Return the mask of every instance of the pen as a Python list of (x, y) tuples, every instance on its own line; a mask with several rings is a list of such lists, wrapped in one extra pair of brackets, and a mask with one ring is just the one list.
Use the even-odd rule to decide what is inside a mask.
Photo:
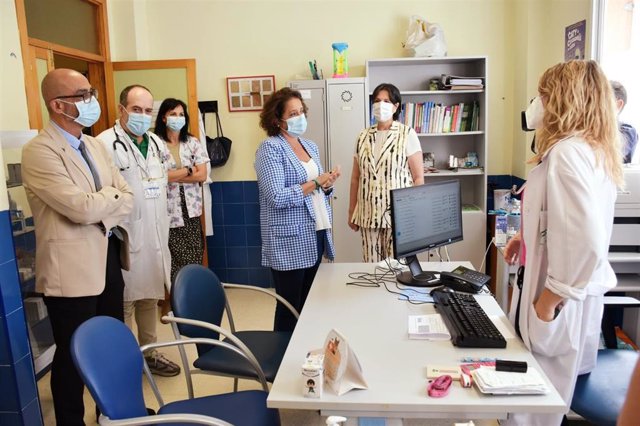
[(314, 66), (312, 61), (310, 61), (308, 62), (312, 78), (313, 79), (317, 79), (315, 75)]
[(459, 361), (468, 363), (489, 362), (495, 362), (497, 358), (483, 357), (464, 357)]

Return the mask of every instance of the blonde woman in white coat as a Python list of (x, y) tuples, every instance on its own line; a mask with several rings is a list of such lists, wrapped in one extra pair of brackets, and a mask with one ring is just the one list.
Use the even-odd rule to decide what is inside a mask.
[[(595, 367), (603, 308), (603, 295), (616, 285), (616, 277), (607, 259), (608, 247), (612, 229), (616, 187), (622, 183), (622, 167), (613, 94), (607, 79), (595, 61), (571, 61), (551, 67), (542, 76), (538, 84), (539, 99), (531, 105), (539, 107), (538, 119), (532, 120), (536, 126), (536, 154), (531, 161), (536, 165), (529, 174), (523, 200), (522, 233), (507, 246), (505, 257), (512, 262), (518, 258), (525, 267), (521, 290), (515, 287), (509, 316), (525, 344), (532, 352), (568, 406), (571, 402), (577, 375), (587, 373)], [(552, 426), (561, 424), (563, 414), (517, 414), (509, 418), (507, 424)]]

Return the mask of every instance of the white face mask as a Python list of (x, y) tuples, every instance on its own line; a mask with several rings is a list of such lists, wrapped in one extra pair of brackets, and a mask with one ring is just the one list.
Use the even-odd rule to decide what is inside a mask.
[(373, 115), (377, 122), (384, 122), (388, 121), (393, 118), (394, 109), (394, 105), (390, 103), (380, 101), (373, 104)]
[(78, 111), (78, 116), (74, 117), (64, 112), (61, 113), (67, 117), (72, 118), (76, 122), (84, 127), (91, 127), (99, 118), (101, 113), (101, 109), (99, 104), (95, 96), (92, 97), (89, 103), (86, 103), (82, 100), (74, 103), (59, 99), (61, 102), (69, 104), (74, 104)]
[(530, 130), (538, 129), (542, 126), (544, 114), (544, 108), (542, 104), (541, 98), (538, 96), (533, 99), (533, 100), (528, 107), (525, 112), (526, 127)]

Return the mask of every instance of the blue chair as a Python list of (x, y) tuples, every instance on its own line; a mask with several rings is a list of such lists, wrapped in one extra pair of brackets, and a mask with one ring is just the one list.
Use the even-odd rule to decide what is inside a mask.
[[(100, 425), (112, 425), (183, 424), (275, 426), (280, 424), (278, 411), (266, 407), (267, 391), (245, 391), (172, 402), (165, 405), (142, 354), (146, 349), (196, 343), (201, 345), (208, 344), (224, 348), (240, 355), (242, 352), (233, 346), (223, 342), (206, 339), (184, 339), (177, 342), (158, 343), (139, 348), (134, 336), (125, 324), (111, 317), (97, 316), (83, 323), (75, 332), (71, 341), (71, 349), (72, 357), (78, 371), (100, 410), (101, 414), (99, 421)], [(160, 406), (157, 415), (149, 416), (145, 404), (142, 385), (143, 369), (149, 381)]]
[(602, 324), (602, 328), (606, 349), (599, 350), (596, 365), (592, 372), (578, 376), (574, 393), (571, 404), (571, 410), (578, 414), (590, 423), (602, 426), (615, 426), (621, 409), (626, 397), (630, 380), (638, 358), (638, 352), (630, 350), (616, 349), (617, 345), (613, 323), (611, 307), (640, 307), (640, 302), (634, 298), (624, 297), (606, 296)]
[[(171, 323), (177, 341), (183, 336), (190, 338), (222, 339), (237, 347), (244, 353), (244, 357), (217, 347), (197, 345), (198, 358), (193, 362), (194, 369), (189, 368), (185, 352), (182, 348), (180, 352), (190, 397), (193, 396), (191, 373), (223, 375), (234, 378), (234, 390), (237, 390), (238, 378), (255, 380), (265, 378), (268, 383), (274, 380), (291, 337), (292, 332), (279, 332), (267, 330), (236, 331), (232, 313), (225, 292), (225, 288), (233, 288), (260, 292), (275, 298), (278, 302), (283, 303), (297, 319), (299, 314), (287, 301), (277, 294), (259, 287), (243, 285), (222, 284), (214, 272), (203, 266), (194, 264), (183, 267), (178, 273), (171, 291), (172, 312), (168, 316), (162, 317), (164, 321)], [(229, 323), (230, 331), (221, 327), (222, 317), (226, 313)], [(258, 363), (261, 370), (257, 372), (248, 360)]]

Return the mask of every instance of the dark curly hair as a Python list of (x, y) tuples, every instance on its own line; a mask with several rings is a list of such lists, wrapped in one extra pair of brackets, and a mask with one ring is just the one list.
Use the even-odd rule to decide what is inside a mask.
[(285, 87), (272, 94), (266, 102), (260, 115), (260, 127), (264, 129), (269, 136), (275, 136), (281, 133), (281, 129), (279, 123), (282, 119), (286, 103), (293, 98), (299, 99), (302, 103), (304, 113), (307, 114), (307, 107), (300, 92), (287, 87)]

